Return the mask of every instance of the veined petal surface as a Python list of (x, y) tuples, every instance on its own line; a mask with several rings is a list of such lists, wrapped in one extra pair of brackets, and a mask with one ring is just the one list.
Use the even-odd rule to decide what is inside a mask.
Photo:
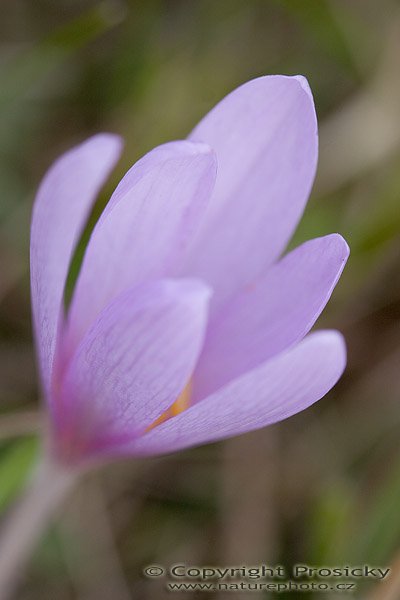
[(227, 383), (259, 365), (302, 339), (312, 327), (328, 301), (345, 265), (349, 252), (348, 245), (340, 235), (334, 234), (311, 240), (298, 247), (272, 266), (252, 283), (244, 287), (210, 322), (207, 336), (193, 382), (194, 401), (200, 400)]
[(131, 444), (121, 445), (119, 454), (155, 455), (172, 452), (185, 448), (211, 442), (255, 430), (282, 420), (303, 410), (324, 396), (335, 384), (343, 372), (346, 361), (346, 351), (343, 338), (337, 331), (320, 331), (309, 335), (297, 345), (237, 379), (195, 405), (149, 432)]
[(118, 159), (122, 145), (119, 137), (109, 134), (99, 134), (69, 151), (56, 161), (44, 177), (36, 198), (32, 215), (30, 256), (31, 266), (31, 289), (34, 326), (42, 380), (48, 398), (57, 336), (61, 321), (64, 289), (72, 255), (84, 227), (93, 204), (99, 191)]
[(133, 288), (123, 293), (103, 310), (80, 344), (61, 383), (55, 416), (59, 443), (82, 457), (86, 452), (91, 456), (98, 450), (111, 453), (116, 441), (122, 439), (132, 439), (147, 428), (176, 400), (190, 378), (203, 342), (206, 327), (210, 289), (198, 280), (177, 280), (161, 280)]
[(70, 309), (64, 347), (64, 361), (68, 360), (85, 332), (102, 309), (119, 294), (130, 287), (154, 279), (170, 275), (175, 271), (187, 245), (204, 211), (214, 184), (216, 170), (215, 157), (209, 147), (203, 144), (179, 140), (156, 148), (134, 165), (120, 183), (92, 233), (76, 285)]
[(316, 115), (309, 86), (303, 77), (267, 76), (249, 81), (231, 93), (212, 109), (192, 132), (190, 139), (207, 143), (215, 150), (218, 164), (218, 174), (213, 194), (204, 220), (190, 250), (183, 272), (187, 276), (195, 276), (209, 282), (215, 293), (212, 304), (212, 312), (218, 310), (237, 290), (260, 274), (268, 264), (272, 264), (283, 251), (301, 216), (309, 195), (315, 174), (318, 148)]

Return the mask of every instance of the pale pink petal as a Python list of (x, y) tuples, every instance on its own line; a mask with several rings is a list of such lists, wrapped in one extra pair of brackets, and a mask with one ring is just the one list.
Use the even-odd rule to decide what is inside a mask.
[(334, 234), (309, 241), (297, 248), (271, 267), (251, 284), (242, 289), (214, 318), (210, 323), (204, 348), (197, 367), (194, 382), (194, 401), (200, 400), (235, 378), (256, 367), (274, 355), (284, 350), (297, 342), (308, 333), (328, 301), (345, 265), (349, 252), (347, 244), (340, 235)]
[(81, 234), (94, 201), (100, 189), (119, 157), (121, 146), (120, 138), (110, 134), (101, 134), (93, 137), (63, 155), (50, 169), (42, 182), (34, 204), (31, 231), (31, 288), (34, 325), (42, 378), (45, 390), (48, 396), (57, 334), (61, 319), (64, 288), (72, 254)]
[(218, 171), (216, 183), (206, 216), (195, 239), (183, 272), (207, 280), (215, 291), (212, 306), (213, 311), (223, 304), (234, 292), (253, 279), (279, 256), (284, 249), (300, 218), (309, 195), (315, 174), (317, 159), (317, 124), (311, 92), (304, 77), (268, 76), (250, 81), (228, 95), (204, 118), (191, 134), (190, 139), (207, 143), (216, 151)]
[(57, 443), (82, 458), (84, 454), (94, 455), (98, 447), (111, 450), (117, 439), (133, 439), (163, 413), (177, 398), (189, 380), (201, 349), (206, 327), (208, 303), (210, 292), (208, 287), (197, 280), (159, 280), (124, 292), (103, 310), (80, 344), (60, 385), (60, 394), (55, 403), (55, 421)]
[(278, 422), (305, 409), (324, 396), (335, 384), (344, 370), (346, 359), (345, 345), (341, 335), (334, 331), (321, 331), (308, 336), (296, 346), (275, 357), (261, 366), (227, 385), (219, 391), (155, 428), (131, 444), (121, 445), (119, 454), (130, 454), (147, 455), (167, 453), (193, 446), (211, 442), (247, 432)]
[(68, 320), (64, 359), (71, 356), (79, 341), (96, 316), (111, 300), (128, 287), (170, 274), (176, 267), (201, 217), (213, 187), (216, 167), (213, 152), (203, 144), (182, 141), (168, 144), (155, 149), (134, 165), (119, 185), (94, 230), (88, 245), (74, 294)]

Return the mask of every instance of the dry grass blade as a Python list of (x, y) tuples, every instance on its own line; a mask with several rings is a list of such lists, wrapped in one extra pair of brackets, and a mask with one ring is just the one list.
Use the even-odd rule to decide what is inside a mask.
[(371, 594), (369, 595), (367, 600), (398, 600), (400, 596), (400, 552), (398, 552), (393, 561), (391, 567), (391, 571), (390, 576), (385, 582), (381, 583), (374, 587)]

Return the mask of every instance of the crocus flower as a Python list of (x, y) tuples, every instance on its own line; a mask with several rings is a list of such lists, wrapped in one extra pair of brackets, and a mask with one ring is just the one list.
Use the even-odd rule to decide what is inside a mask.
[(344, 340), (337, 331), (318, 331), (307, 335), (327, 302), (347, 260), (348, 246), (340, 235), (334, 234), (308, 241), (281, 257), (307, 202), (317, 165), (317, 124), (311, 92), (304, 77), (268, 76), (249, 81), (228, 95), (197, 126), (187, 140), (168, 143), (155, 148), (136, 163), (122, 179), (91, 234), (68, 311), (64, 312), (64, 290), (71, 258), (97, 195), (119, 156), (121, 144), (116, 135), (99, 134), (65, 154), (51, 167), (39, 189), (33, 212), (31, 243), (31, 274), (33, 314), (41, 377), (52, 429), (52, 453), (65, 464), (78, 464), (125, 455), (156, 455), (221, 439), (267, 426), (305, 409), (326, 394), (341, 376), (346, 361)]

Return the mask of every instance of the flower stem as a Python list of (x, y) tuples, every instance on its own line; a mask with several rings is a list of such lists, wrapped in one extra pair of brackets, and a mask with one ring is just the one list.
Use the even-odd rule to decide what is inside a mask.
[(51, 519), (58, 506), (77, 479), (78, 471), (67, 469), (46, 457), (43, 458), (23, 495), (6, 518), (0, 529), (0, 600), (6, 600), (10, 597), (19, 581), (23, 570), (39, 538)]

